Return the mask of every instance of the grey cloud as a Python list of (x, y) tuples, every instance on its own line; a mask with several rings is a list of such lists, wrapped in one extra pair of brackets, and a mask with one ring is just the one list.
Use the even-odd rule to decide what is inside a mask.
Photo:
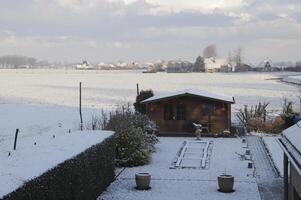
[[(84, 56), (95, 60), (126, 59), (141, 59), (179, 57), (193, 59), (202, 51), (202, 47), (212, 43), (217, 44), (221, 56), (227, 55), (227, 51), (239, 46), (250, 45), (250, 41), (259, 46), (261, 40), (263, 44), (272, 45), (266, 40), (273, 39), (287, 47), (290, 41), (300, 39), (301, 31), (300, 25), (301, 17), (301, 4), (296, 0), (287, 1), (279, 0), (249, 0), (240, 8), (232, 8), (228, 10), (221, 8), (217, 10), (207, 12), (194, 10), (184, 10), (177, 12), (155, 13), (158, 6), (148, 3), (144, 0), (139, 0), (130, 4), (125, 4), (122, 0), (112, 3), (105, 0), (79, 0), (77, 4), (60, 4), (61, 0), (1, 0), (0, 5), (0, 53), (22, 51), (30, 52), (32, 56), (36, 55), (52, 59), (65, 59)], [(16, 47), (1, 47), (1, 41), (7, 45), (16, 43)], [(242, 20), (241, 14), (246, 14), (251, 16), (250, 20)], [(287, 3), (294, 5), (294, 9), (290, 10)], [(288, 14), (287, 18), (279, 16), (283, 13)], [(251, 52), (256, 52), (253, 47)], [(89, 3), (93, 3), (92, 8)]]

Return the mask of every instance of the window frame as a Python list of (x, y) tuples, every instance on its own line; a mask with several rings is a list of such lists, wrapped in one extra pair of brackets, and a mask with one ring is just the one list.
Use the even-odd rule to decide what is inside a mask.
[(173, 104), (169, 103), (168, 103), (164, 105), (164, 108), (163, 119), (167, 121), (173, 120), (174, 114), (173, 108)]
[(186, 120), (187, 118), (187, 109), (186, 104), (182, 103), (178, 103), (176, 106), (176, 120)]

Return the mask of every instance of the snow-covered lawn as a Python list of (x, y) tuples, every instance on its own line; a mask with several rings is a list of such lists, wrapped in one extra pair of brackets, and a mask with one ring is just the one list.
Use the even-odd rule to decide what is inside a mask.
[[(209, 169), (170, 169), (171, 164), (176, 157), (177, 153), (185, 140), (191, 140), (194, 138), (167, 138), (161, 137), (160, 142), (157, 146), (157, 152), (153, 154), (152, 162), (148, 165), (131, 168), (126, 168), (117, 179), (99, 198), (99, 200), (120, 199), (124, 200), (149, 199), (164, 200), (171, 199), (175, 200), (216, 199), (251, 199), (253, 200), (260, 199), (256, 181), (253, 175), (253, 169), (247, 169), (247, 161), (240, 160), (239, 156), (235, 152), (242, 154), (245, 150), (244, 145), (240, 139), (232, 138), (206, 138), (203, 140), (213, 141), (213, 148), (209, 163)], [(226, 194), (218, 192), (217, 180), (217, 176), (226, 172), (235, 176), (235, 192), (230, 194)], [(152, 189), (148, 191), (138, 191), (134, 189), (135, 185), (134, 177), (137, 172), (146, 172), (151, 173), (152, 177), (151, 185)]]
[[(3, 146), (3, 143), (6, 143), (12, 147), (13, 145), (15, 131), (18, 127), (20, 131), (19, 138), (28, 137), (34, 137), (44, 135), (51, 135), (57, 133), (66, 132), (70, 130), (68, 129), (75, 130), (79, 128), (79, 113), (78, 108), (68, 107), (64, 106), (48, 105), (38, 105), (16, 104), (0, 104), (0, 147)], [(100, 110), (90, 109), (85, 108), (83, 111), (84, 123), (91, 119), (92, 114), (97, 114)]]
[[(0, 198), (4, 195), (11, 192), (19, 187), (25, 182), (41, 174), (60, 163), (75, 156), (91, 146), (101, 142), (105, 138), (112, 134), (109, 132), (87, 133), (75, 132), (78, 128), (79, 116), (77, 108), (51, 105), (35, 105), (13, 104), (0, 104), (0, 186)], [(91, 115), (96, 110), (88, 109), (84, 109), (84, 115), (85, 119), (90, 119)], [(16, 152), (13, 149), (15, 132), (17, 127), (20, 131), (18, 136)], [(68, 132), (70, 128), (71, 133)], [(9, 151), (11, 155), (9, 156)]]
[[(94, 145), (102, 142), (106, 138), (112, 135), (112, 132), (108, 131), (78, 131), (69, 133), (68, 132), (52, 133), (56, 136), (50, 135), (37, 135), (34, 137), (26, 137), (18, 140), (17, 150), (11, 152), (11, 146), (6, 145), (9, 143), (1, 144), (0, 149), (0, 192), (0, 198), (5, 195), (13, 191), (21, 186), (26, 182), (40, 175), (59, 164), (74, 157)], [(8, 156), (8, 151), (10, 150), (11, 154), (12, 155)]]
[(274, 164), (280, 174), (281, 177), (283, 177), (283, 151), (277, 141), (277, 139), (280, 137), (274, 136), (263, 136), (262, 138), (265, 145), (268, 150)]

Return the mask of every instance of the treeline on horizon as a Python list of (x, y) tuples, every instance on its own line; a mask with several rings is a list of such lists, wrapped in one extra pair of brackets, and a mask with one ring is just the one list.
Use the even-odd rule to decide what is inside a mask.
[(18, 55), (6, 55), (4, 56), (0, 56), (0, 66), (3, 68), (13, 68), (24, 67), (24, 68), (28, 67), (32, 67), (37, 65), (38, 63), (37, 59), (33, 57), (30, 57)]

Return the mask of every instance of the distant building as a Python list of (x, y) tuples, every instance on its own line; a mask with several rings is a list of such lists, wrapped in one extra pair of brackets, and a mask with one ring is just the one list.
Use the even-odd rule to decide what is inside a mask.
[(205, 66), (205, 72), (212, 72), (227, 71), (231, 71), (231, 67), (228, 62), (227, 59), (221, 59), (211, 58), (207, 58), (204, 60)]
[(301, 70), (301, 62), (296, 62), (296, 71), (300, 72)]
[(193, 63), (186, 61), (178, 60), (176, 61), (170, 61), (167, 63), (167, 67), (166, 71), (169, 73), (184, 73), (191, 72), (193, 67)]
[(283, 166), (284, 174), (283, 180), (284, 182), (284, 200), (301, 200), (301, 121), (293, 126), (283, 131), (283, 137), (278, 140), (281, 147), (282, 147), (284, 154), (284, 168)]
[(80, 64), (76, 65), (76, 69), (79, 70), (91, 70), (96, 68), (94, 67), (87, 61), (83, 61), (82, 64)]
[(250, 65), (246, 64), (242, 64), (239, 66), (235, 66), (235, 72), (241, 72), (254, 71), (254, 68)]

